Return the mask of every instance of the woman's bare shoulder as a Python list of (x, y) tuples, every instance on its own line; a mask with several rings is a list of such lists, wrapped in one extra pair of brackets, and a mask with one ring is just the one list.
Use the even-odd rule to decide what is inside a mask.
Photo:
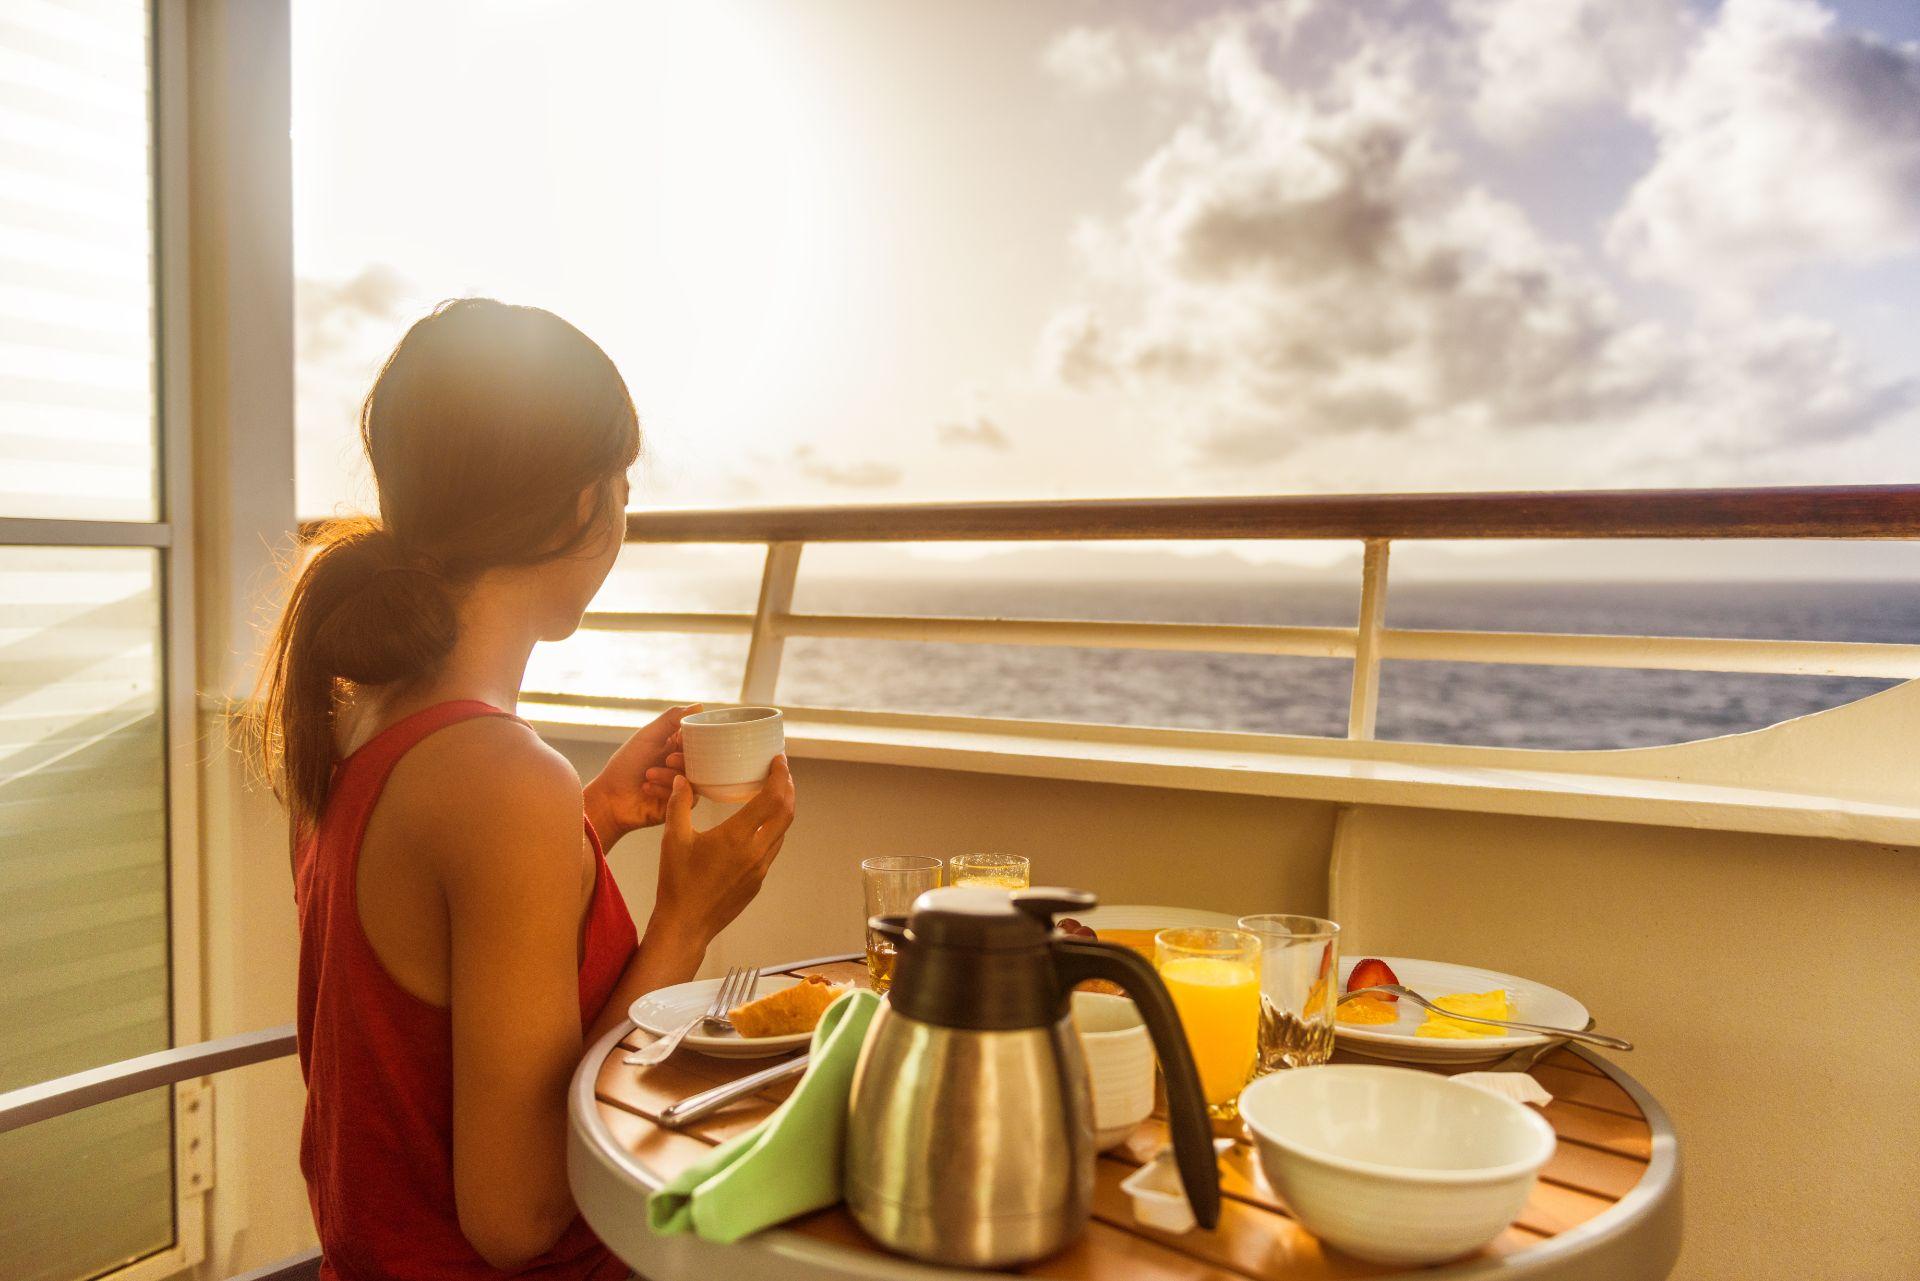
[(524, 722), (500, 715), (460, 721), (429, 736), (412, 749), (397, 767), (389, 785), (411, 820), (420, 847), (429, 853), (458, 856), (444, 861), (449, 868), (470, 866), (476, 857), (512, 857), (547, 845), (579, 844), (583, 811), (582, 784), (571, 763)]

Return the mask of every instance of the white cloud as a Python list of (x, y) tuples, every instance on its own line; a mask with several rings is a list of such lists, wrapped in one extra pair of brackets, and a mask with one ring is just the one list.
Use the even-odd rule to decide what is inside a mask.
[(1041, 336), (1041, 357), (1064, 386), (1117, 398), (1172, 425), (1202, 472), (1248, 477), (1280, 464), (1296, 484), (1344, 453), (1349, 468), (1367, 445), (1393, 448), (1384, 465), (1396, 476), (1450, 475), (1463, 455), (1476, 459), (1481, 484), (1511, 456), (1517, 469), (1576, 471), (1592, 483), (1649, 481), (1666, 469), (1753, 470), (1781, 452), (1872, 430), (1915, 403), (1912, 383), (1876, 381), (1830, 326), (1800, 318), (1727, 316), (1687, 328), (1631, 313), (1595, 262), (1542, 234), (1522, 208), (1471, 179), (1443, 132), (1450, 59), (1446, 33), (1355, 20), (1346, 47), (1273, 71), (1269, 27), (1224, 23), (1193, 58), (1179, 122), (1130, 179), (1125, 216), (1076, 235), (1088, 271), (1082, 298), (1060, 308)]
[(895, 465), (869, 460), (846, 462), (834, 462), (823, 458), (810, 445), (800, 445), (791, 452), (791, 464), (805, 477), (821, 484), (837, 488), (884, 488), (896, 485), (903, 479), (903, 471)]
[(297, 500), (302, 515), (319, 515), (339, 509), (366, 509), (373, 501), (373, 488), (357, 434), (358, 410), (384, 360), (412, 320), (427, 310), (409, 283), (393, 268), (374, 263), (347, 280), (298, 279), (295, 290), (298, 375), (296, 382)]
[(1454, 0), (1454, 16), (1471, 43), (1474, 87), (1469, 110), (1483, 132), (1505, 141), (1524, 141), (1578, 111), (1623, 104), (1631, 94), (1670, 75), (1684, 51), (1692, 25), (1683, 0)]
[(1821, 262), (1867, 262), (1920, 248), (1920, 44), (1899, 45), (1837, 27), (1833, 14), (1811, 0), (1727, 0), (1676, 80), (1641, 95), (1637, 109), (1657, 134), (1657, 161), (1633, 189), (1610, 229), (1608, 246), (1639, 274), (1680, 282), (1703, 295), (1744, 296), (1800, 265)]
[(403, 319), (408, 305), (408, 284), (395, 269), (375, 262), (345, 281), (299, 280), (295, 295), (301, 362), (322, 360), (344, 351), (363, 353), (370, 343), (391, 348), (404, 329)]
[(1064, 31), (1051, 41), (1043, 52), (1042, 63), (1046, 70), (1073, 88), (1089, 93), (1098, 93), (1117, 87), (1127, 77), (1129, 61), (1120, 31), (1113, 28), (1093, 28), (1078, 26)]
[(969, 420), (956, 420), (940, 424), (936, 430), (937, 441), (944, 445), (960, 447), (975, 447), (998, 451), (1010, 450), (1012, 442), (1006, 432), (993, 420), (983, 415), (977, 415)]

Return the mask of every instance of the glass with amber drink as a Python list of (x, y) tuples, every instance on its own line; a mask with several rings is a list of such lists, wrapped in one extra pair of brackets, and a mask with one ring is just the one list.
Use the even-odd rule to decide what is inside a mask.
[(1238, 1118), (1237, 1097), (1254, 1074), (1258, 1059), (1261, 941), (1255, 934), (1238, 929), (1178, 928), (1159, 931), (1155, 936), (1155, 966), (1177, 1010), (1189, 1042), (1210, 1116), (1218, 1121)]
[[(878, 916), (907, 914), (921, 892), (940, 887), (943, 864), (940, 859), (929, 856), (884, 856), (865, 859), (861, 865), (864, 882), (866, 921)], [(897, 956), (896, 944), (868, 927), (866, 931), (866, 961), (871, 987), (883, 994), (889, 990)]]
[(1030, 863), (1025, 856), (996, 853), (973, 853), (953, 857), (951, 863), (949, 884), (956, 886), (975, 885), (1013, 890), (1028, 888), (1030, 884)]
[(1261, 944), (1258, 1076), (1285, 1068), (1327, 1063), (1334, 1048), (1338, 979), (1338, 924), (1318, 917), (1280, 914), (1262, 914), (1239, 918), (1240, 928), (1259, 937)]

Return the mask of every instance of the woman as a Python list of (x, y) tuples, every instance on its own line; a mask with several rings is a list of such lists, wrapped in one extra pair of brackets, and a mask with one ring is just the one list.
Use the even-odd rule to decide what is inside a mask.
[[(639, 433), (632, 401), (612, 361), (582, 333), (546, 311), (473, 298), (447, 303), (411, 328), (388, 359), (362, 409), (361, 436), (378, 486), (380, 518), (330, 522), (295, 585), (269, 652), (255, 729), (258, 753), (290, 811), (300, 928), (299, 1051), (309, 1092), (300, 1154), (324, 1256), (323, 1275), (348, 1280), (499, 1277), (608, 1278), (626, 1274), (578, 1218), (565, 1179), (565, 1088), (586, 1044), (617, 1023), (638, 994), (693, 977), (711, 940), (755, 895), (792, 822), (794, 793), (784, 757), (757, 798), (710, 831), (695, 831), (677, 733), (684, 706), (642, 728), (584, 789), (569, 762), (511, 714), (533, 645), (569, 636), (616, 560)], [(638, 936), (601, 850), (628, 832), (664, 822), (656, 907)]]

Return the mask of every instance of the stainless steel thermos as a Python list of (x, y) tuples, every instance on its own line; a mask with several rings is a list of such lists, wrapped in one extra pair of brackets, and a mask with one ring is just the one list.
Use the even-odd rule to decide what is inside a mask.
[(1219, 1217), (1218, 1177), (1212, 1135), (1195, 1067), (1177, 1014), (1159, 977), (1141, 956), (1118, 945), (1060, 935), (1053, 928), (1054, 913), (1085, 912), (1096, 902), (1087, 892), (1043, 887), (1014, 892), (957, 886), (929, 891), (917, 900), (909, 917), (875, 917), (869, 925), (894, 939), (899, 957), (887, 1004), (876, 1014), (857, 1066), (851, 1091), (845, 1178), (847, 1202), (862, 1228), (882, 1245), (923, 1260), (968, 1267), (1004, 1266), (1046, 1256), (1076, 1239), (1089, 1219), (1095, 1159), (1087, 1070), (1070, 1015), (1070, 995), (1077, 982), (1095, 977), (1115, 982), (1138, 1004), (1165, 1074), (1176, 1159), (1197, 1221), (1211, 1229)]

